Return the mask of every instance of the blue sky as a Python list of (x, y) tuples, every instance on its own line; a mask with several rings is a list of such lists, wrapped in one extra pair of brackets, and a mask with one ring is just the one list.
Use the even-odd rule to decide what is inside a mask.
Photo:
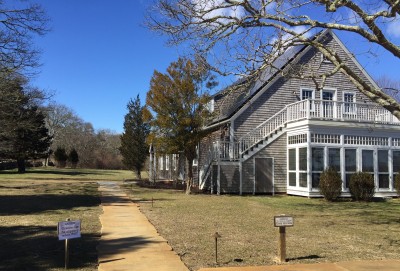
[[(70, 108), (85, 121), (92, 123), (95, 129), (109, 129), (119, 133), (123, 131), (123, 121), (129, 99), (134, 98), (139, 94), (142, 103), (144, 103), (154, 69), (163, 73), (170, 63), (178, 58), (180, 52), (179, 48), (173, 48), (165, 46), (165, 38), (151, 32), (143, 26), (145, 9), (151, 0), (33, 0), (43, 6), (51, 20), (52, 31), (45, 36), (35, 39), (36, 45), (43, 51), (41, 59), (43, 65), (40, 69), (40, 74), (33, 80), (32, 84), (38, 87), (55, 93), (53, 100)], [(386, 53), (382, 49), (374, 50), (379, 58), (369, 58), (364, 55), (356, 56), (374, 79), (383, 75), (394, 78), (400, 78), (400, 61)], [(352, 50), (361, 46), (368, 49), (368, 44), (352, 39), (346, 40), (345, 36), (343, 42)]]
[(126, 106), (130, 98), (135, 98), (139, 94), (143, 104), (150, 80), (154, 70), (164, 71), (170, 63), (178, 58), (179, 53), (178, 49), (165, 46), (165, 39), (143, 27), (146, 0), (35, 0), (44, 7), (51, 19), (51, 25), (52, 31), (45, 36), (35, 39), (36, 44), (42, 51), (40, 74), (34, 79), (33, 84), (41, 88), (55, 92), (54, 100), (58, 103), (63, 104), (70, 108), (85, 121), (92, 123), (95, 129), (110, 129), (116, 132), (122, 132), (124, 115), (127, 113)]

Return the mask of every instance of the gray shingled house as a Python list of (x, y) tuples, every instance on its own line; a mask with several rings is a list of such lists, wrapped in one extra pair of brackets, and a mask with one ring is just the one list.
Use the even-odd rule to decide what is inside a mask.
[[(266, 71), (255, 80), (238, 82), (214, 95), (210, 105), (216, 117), (204, 128), (211, 132), (199, 143), (197, 160), (194, 168), (196, 172), (195, 183), (200, 189), (216, 193), (258, 194), (281, 193), (311, 197), (320, 196), (318, 186), (321, 172), (329, 166), (335, 167), (343, 178), (342, 196), (349, 196), (348, 185), (351, 174), (359, 171), (370, 172), (374, 177), (376, 185), (376, 196), (396, 196), (393, 185), (394, 175), (400, 171), (400, 121), (387, 110), (371, 101), (357, 90), (347, 77), (339, 72), (328, 78), (323, 89), (317, 90), (312, 81), (285, 75), (292, 69), (307, 67), (316, 71), (329, 71), (333, 69), (333, 64), (325, 60), (315, 48), (303, 45), (292, 48), (276, 60), (274, 64), (280, 71), (272, 69)], [(321, 39), (352, 66), (354, 71), (361, 75), (367, 83), (376, 86), (376, 84), (333, 32), (329, 30), (323, 32), (317, 38)]]
[[(317, 71), (329, 71), (333, 69), (333, 64), (325, 60), (317, 50), (310, 46), (296, 46), (281, 56), (274, 64), (284, 72), (268, 70), (251, 84), (240, 82), (214, 95), (212, 103), (216, 117), (206, 128), (212, 131), (199, 145), (198, 170), (197, 180), (200, 189), (205, 189), (217, 193), (283, 193), (305, 196), (319, 196), (318, 185), (321, 172), (328, 166), (333, 166), (340, 172), (343, 182), (343, 196), (348, 195), (348, 185), (351, 174), (357, 171), (369, 172), (374, 175), (378, 196), (395, 196), (393, 185), (394, 176), (400, 169), (400, 121), (389, 112), (360, 93), (345, 75), (339, 73), (327, 79), (323, 90), (316, 90), (314, 82), (284, 75), (286, 71), (300, 67), (308, 67)], [(359, 73), (368, 84), (377, 85), (333, 32), (328, 30), (317, 37), (323, 39), (327, 46), (331, 47)]]

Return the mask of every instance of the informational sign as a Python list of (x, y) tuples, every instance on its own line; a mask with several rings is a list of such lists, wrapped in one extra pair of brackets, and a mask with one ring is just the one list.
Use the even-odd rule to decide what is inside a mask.
[(292, 216), (274, 216), (274, 226), (277, 227), (290, 227), (294, 226), (294, 220)]
[(74, 221), (63, 221), (58, 223), (58, 236), (59, 240), (66, 240), (76, 238), (80, 238), (81, 236), (81, 222), (80, 220), (76, 220)]

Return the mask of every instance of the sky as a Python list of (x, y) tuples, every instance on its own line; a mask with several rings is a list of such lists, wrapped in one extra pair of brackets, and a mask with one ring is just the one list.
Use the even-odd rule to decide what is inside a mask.
[[(171, 62), (176, 61), (181, 52), (181, 48), (167, 47), (165, 37), (160, 36), (143, 26), (145, 10), (151, 0), (33, 0), (32, 2), (39, 3), (46, 11), (51, 20), (50, 24), (51, 30), (46, 36), (35, 38), (35, 45), (42, 50), (40, 73), (32, 80), (32, 85), (54, 93), (53, 100), (70, 108), (83, 120), (92, 124), (96, 130), (107, 129), (122, 134), (124, 117), (127, 112), (126, 106), (130, 99), (135, 99), (138, 94), (143, 105), (154, 70), (164, 72)], [(400, 78), (400, 61), (386, 53), (382, 48), (374, 51), (380, 58), (372, 58), (365, 55), (357, 56), (359, 60), (373, 78), (377, 78), (383, 75), (393, 78)], [(369, 45), (362, 42), (344, 37), (343, 41), (350, 49), (356, 51), (361, 46)]]
[(179, 57), (179, 49), (165, 46), (165, 38), (152, 32), (143, 26), (146, 5), (149, 1), (143, 0), (36, 0), (46, 11), (51, 20), (50, 24), (51, 30), (46, 36), (35, 39), (35, 45), (42, 50), (40, 73), (33, 81), (33, 85), (55, 93), (53, 100), (70, 108), (84, 121), (92, 123), (95, 129), (109, 129), (120, 134), (123, 130), (124, 116), (127, 112), (126, 106), (130, 99), (135, 99), (139, 93), (142, 104), (145, 100), (151, 77), (155, 69), (164, 72), (170, 63)]

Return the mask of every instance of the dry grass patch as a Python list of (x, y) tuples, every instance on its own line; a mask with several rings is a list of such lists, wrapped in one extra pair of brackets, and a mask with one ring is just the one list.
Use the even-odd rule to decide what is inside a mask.
[[(277, 254), (277, 230), (273, 225), (273, 215), (284, 214), (293, 215), (295, 219), (295, 227), (287, 229), (287, 255), (289, 263), (333, 262), (360, 259), (400, 259), (400, 200), (396, 199), (378, 202), (365, 203), (345, 201), (332, 203), (324, 200), (285, 196), (266, 197), (260, 196), (243, 197), (237, 196), (186, 195), (181, 191), (148, 189), (130, 185), (126, 186), (132, 198), (140, 204), (141, 209), (162, 235), (166, 238), (188, 267), (192, 270), (215, 265), (214, 233), (218, 231), (222, 236), (219, 242), (219, 266), (272, 265)], [(154, 201), (154, 207), (150, 207), (152, 197)]]
[(34, 169), (25, 174), (17, 174), (12, 171), (0, 171), (0, 244), (0, 270), (64, 270), (64, 241), (58, 241), (57, 232), (57, 223), (66, 219), (81, 220), (82, 224), (82, 238), (70, 240), (71, 255), (70, 260), (70, 269), (75, 270), (97, 270), (97, 252), (96, 247), (99, 241), (101, 228), (99, 217), (102, 211), (100, 203), (97, 180), (110, 180), (121, 181), (128, 176), (132, 178), (133, 174), (127, 171), (109, 171), (72, 169)]

